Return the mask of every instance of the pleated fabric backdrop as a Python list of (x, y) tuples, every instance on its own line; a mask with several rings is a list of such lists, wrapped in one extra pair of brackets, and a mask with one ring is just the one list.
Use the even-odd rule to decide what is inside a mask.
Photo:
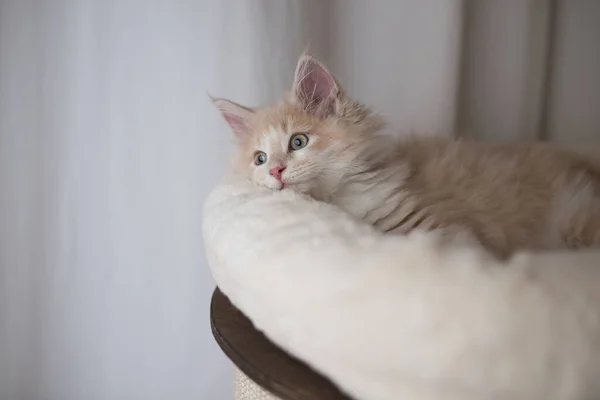
[[(253, 105), (271, 101), (290, 85), (296, 59), (309, 42), (313, 52), (327, 63), (351, 94), (381, 111), (401, 130), (450, 135), (457, 131), (504, 138), (524, 137), (522, 126), (538, 126), (543, 110), (530, 105), (540, 103), (545, 71), (538, 62), (548, 53), (543, 51), (532, 61), (526, 39), (543, 47), (555, 2), (525, 1), (499, 6), (492, 0), (465, 4), (461, 1), (413, 0), (377, 2), (354, 0), (156, 0), (4, 0), (0, 2), (0, 398), (33, 400), (226, 399), (233, 397), (233, 370), (212, 340), (208, 323), (208, 300), (214, 284), (204, 260), (200, 234), (202, 201), (222, 172), (231, 144), (229, 133), (205, 91)], [(591, 43), (587, 51), (580, 51), (586, 61), (585, 72), (600, 70), (599, 52)], [(582, 137), (600, 126), (584, 105)], [(590, 84), (584, 92), (588, 103), (600, 100), (600, 90)], [(527, 18), (541, 8), (548, 15), (541, 22)], [(582, 14), (598, 12), (597, 2), (589, 2)], [(589, 18), (587, 37), (596, 29)], [(500, 69), (501, 60), (508, 60), (509, 67)], [(526, 99), (515, 105), (513, 98)]]

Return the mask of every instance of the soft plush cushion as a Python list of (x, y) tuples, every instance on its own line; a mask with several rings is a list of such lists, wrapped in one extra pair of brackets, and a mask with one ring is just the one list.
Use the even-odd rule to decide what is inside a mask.
[(215, 279), (222, 291), (274, 342), (332, 380), (354, 398), (369, 400), (426, 399), (600, 399), (600, 252), (520, 254), (501, 264), (477, 248), (441, 246), (434, 234), (415, 233), (408, 236), (386, 236), (333, 206), (316, 201), (289, 190), (274, 192), (237, 177), (227, 175), (211, 194), (204, 209), (204, 237), (207, 256)]

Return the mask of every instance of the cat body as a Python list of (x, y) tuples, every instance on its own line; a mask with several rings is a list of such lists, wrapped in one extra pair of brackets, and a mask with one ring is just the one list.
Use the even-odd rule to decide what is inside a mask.
[(502, 258), (520, 248), (537, 249), (582, 248), (600, 245), (600, 168), (591, 162), (562, 150), (540, 145), (519, 145), (504, 143), (487, 143), (439, 138), (424, 138), (414, 137), (397, 142), (390, 166), (378, 171), (380, 178), (358, 176), (350, 178), (329, 201), (384, 231), (392, 233), (407, 233), (414, 229), (437, 230), (451, 237), (466, 232), (472, 234), (479, 242)]
[(593, 247), (600, 244), (600, 162), (547, 145), (531, 143), (527, 145), (470, 141), (445, 138), (412, 136), (401, 138), (385, 133), (385, 120), (368, 108), (345, 95), (337, 81), (318, 60), (306, 53), (299, 59), (292, 90), (278, 102), (269, 106), (252, 109), (224, 99), (212, 99), (235, 133), (236, 145), (232, 169), (264, 186), (277, 190), (293, 189), (334, 205), (388, 233), (404, 234), (414, 229), (435, 230), (450, 238), (458, 237), (476, 240), (501, 258), (518, 249), (547, 249)]

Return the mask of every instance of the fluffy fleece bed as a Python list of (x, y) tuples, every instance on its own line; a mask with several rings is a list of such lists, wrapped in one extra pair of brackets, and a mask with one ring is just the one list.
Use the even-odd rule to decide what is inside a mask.
[(430, 399), (600, 399), (600, 252), (520, 254), (501, 264), (476, 248), (441, 246), (433, 234), (414, 233), (408, 236), (386, 236), (338, 209), (288, 190), (274, 192), (237, 177), (227, 176), (214, 189), (206, 202), (204, 212), (204, 240), (210, 266), (218, 286), (242, 312), (275, 343), (329, 378), (352, 397), (367, 400)]

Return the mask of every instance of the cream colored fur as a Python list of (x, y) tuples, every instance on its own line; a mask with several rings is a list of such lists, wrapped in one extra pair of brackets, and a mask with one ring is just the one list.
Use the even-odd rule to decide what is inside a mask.
[(408, 235), (386, 235), (334, 206), (317, 201), (290, 190), (272, 191), (238, 176), (229, 176), (216, 187), (204, 206), (204, 237), (206, 252), (216, 282), (228, 297), (273, 341), (331, 379), (345, 391), (358, 400), (439, 399), (452, 400), (588, 400), (600, 397), (600, 252), (545, 253), (541, 254), (519, 253), (508, 261), (501, 262), (475, 247), (441, 246), (434, 232), (424, 234), (417, 230)]
[[(345, 94), (337, 81), (320, 62), (308, 54), (303, 54), (298, 63), (292, 91), (274, 105), (251, 109), (223, 99), (213, 99), (236, 133), (237, 146), (232, 169), (271, 189), (280, 190), (285, 186), (333, 204), (387, 232), (404, 234), (417, 227), (438, 230), (449, 239), (481, 243), (499, 257), (506, 257), (517, 249), (548, 249), (596, 247), (600, 245), (600, 162), (541, 144), (516, 145), (415, 137), (400, 139), (382, 133), (385, 123), (383, 119)], [(307, 146), (297, 151), (290, 149), (290, 138), (299, 131), (309, 137)], [(268, 162), (256, 166), (253, 159), (258, 151), (264, 152)], [(269, 170), (276, 166), (285, 167), (280, 179), (270, 175)]]

